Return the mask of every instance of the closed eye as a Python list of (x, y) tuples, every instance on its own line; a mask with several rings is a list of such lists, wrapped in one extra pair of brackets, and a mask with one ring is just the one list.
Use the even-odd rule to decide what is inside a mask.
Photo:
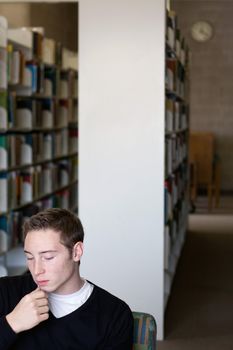
[(32, 257), (26, 256), (26, 259), (29, 261), (35, 259)]
[(55, 257), (53, 256), (51, 257), (43, 257), (44, 260), (51, 260)]

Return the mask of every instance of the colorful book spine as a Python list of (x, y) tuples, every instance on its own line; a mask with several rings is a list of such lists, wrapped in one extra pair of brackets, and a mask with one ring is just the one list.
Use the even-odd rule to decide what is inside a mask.
[(8, 167), (8, 140), (6, 135), (0, 134), (0, 170), (6, 170)]

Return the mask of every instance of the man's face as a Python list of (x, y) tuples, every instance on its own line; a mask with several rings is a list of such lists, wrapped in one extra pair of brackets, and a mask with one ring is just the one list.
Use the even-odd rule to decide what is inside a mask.
[(28, 233), (25, 239), (24, 248), (27, 260), (28, 267), (36, 284), (43, 290), (47, 292), (52, 292), (60, 294), (67, 294), (75, 292), (77, 290), (79, 278), (78, 269), (78, 262), (82, 253), (82, 243), (78, 243), (78, 257), (76, 253), (71, 256), (70, 252), (60, 241), (60, 234), (51, 229), (42, 230), (32, 231)]

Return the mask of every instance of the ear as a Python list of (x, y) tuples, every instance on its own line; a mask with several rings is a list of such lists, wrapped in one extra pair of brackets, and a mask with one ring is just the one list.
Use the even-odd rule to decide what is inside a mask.
[(83, 254), (83, 242), (78, 242), (74, 245), (73, 249), (73, 253), (72, 257), (75, 262), (81, 261), (80, 260)]

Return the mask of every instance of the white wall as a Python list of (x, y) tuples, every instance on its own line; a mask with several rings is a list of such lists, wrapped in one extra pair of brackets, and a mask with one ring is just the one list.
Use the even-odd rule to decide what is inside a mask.
[(81, 266), (83, 275), (126, 301), (132, 309), (152, 313), (157, 320), (159, 338), (163, 338), (163, 250), (164, 144), (164, 28), (165, 6), (163, 0), (80, 0), (79, 5), (79, 170), (79, 211), (86, 233), (85, 255)]

